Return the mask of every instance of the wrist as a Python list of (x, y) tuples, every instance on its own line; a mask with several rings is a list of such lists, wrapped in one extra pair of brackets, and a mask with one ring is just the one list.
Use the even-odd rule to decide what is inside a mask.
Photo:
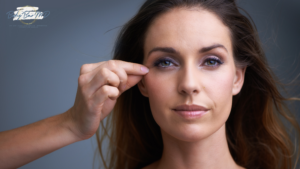
[(72, 107), (65, 112), (61, 114), (60, 114), (62, 121), (62, 125), (64, 129), (68, 134), (69, 135), (74, 139), (74, 142), (80, 141), (84, 140), (77, 130), (78, 126), (77, 128), (76, 123), (73, 119), (72, 114), (71, 110), (72, 112)]

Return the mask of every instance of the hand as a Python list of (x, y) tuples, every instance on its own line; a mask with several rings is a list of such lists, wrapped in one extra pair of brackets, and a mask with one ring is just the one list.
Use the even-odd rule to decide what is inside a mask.
[(75, 102), (73, 106), (66, 113), (71, 122), (69, 128), (80, 140), (88, 139), (94, 135), (98, 128), (101, 120), (107, 116), (112, 110), (116, 102), (116, 100), (122, 93), (136, 84), (140, 81), (145, 74), (149, 71), (148, 68), (140, 64), (133, 63), (117, 60), (110, 60), (102, 62), (82, 65), (80, 72), (80, 75), (78, 79), (78, 87)]

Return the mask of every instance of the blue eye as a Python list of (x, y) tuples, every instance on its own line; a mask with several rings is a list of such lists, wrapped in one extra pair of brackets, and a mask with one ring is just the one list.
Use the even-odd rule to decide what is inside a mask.
[(164, 68), (174, 65), (172, 60), (165, 58), (164, 58), (157, 60), (154, 64), (154, 66), (159, 67), (163, 67)]

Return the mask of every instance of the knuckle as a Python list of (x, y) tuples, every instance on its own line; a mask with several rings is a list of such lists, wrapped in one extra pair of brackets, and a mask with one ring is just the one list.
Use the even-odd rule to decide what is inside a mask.
[(105, 68), (102, 68), (100, 71), (101, 78), (103, 78), (107, 79), (109, 76), (109, 70)]
[(119, 91), (120, 92), (117, 88), (112, 88), (110, 94), (108, 94), (108, 97), (111, 99), (117, 99), (119, 95)]
[(136, 64), (133, 63), (132, 65), (132, 69), (135, 71), (139, 71), (140, 70), (140, 66)]
[(101, 93), (105, 95), (108, 95), (110, 91), (109, 87), (105, 85), (101, 87)]
[(117, 67), (116, 62), (117, 61), (112, 60), (108, 60), (110, 61), (107, 61), (108, 66), (112, 69), (115, 69)]
[(122, 84), (126, 84), (127, 82), (127, 80), (128, 78), (126, 73), (124, 74), (120, 77), (119, 84), (119, 85)]
[(130, 64), (132, 65), (132, 69), (135, 70), (136, 69), (136, 65), (134, 64)]
[(80, 74), (83, 74), (89, 71), (90, 64), (83, 64), (80, 69)]
[(80, 75), (78, 78), (78, 83), (81, 87), (82, 86), (87, 82), (87, 77), (84, 75)]

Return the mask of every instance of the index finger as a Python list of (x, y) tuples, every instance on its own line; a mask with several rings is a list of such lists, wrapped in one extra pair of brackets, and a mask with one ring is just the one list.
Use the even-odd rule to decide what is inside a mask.
[(118, 67), (123, 68), (127, 74), (134, 75), (144, 75), (149, 72), (149, 69), (145, 66), (141, 64), (129, 62), (124, 61), (120, 60), (115, 60)]

